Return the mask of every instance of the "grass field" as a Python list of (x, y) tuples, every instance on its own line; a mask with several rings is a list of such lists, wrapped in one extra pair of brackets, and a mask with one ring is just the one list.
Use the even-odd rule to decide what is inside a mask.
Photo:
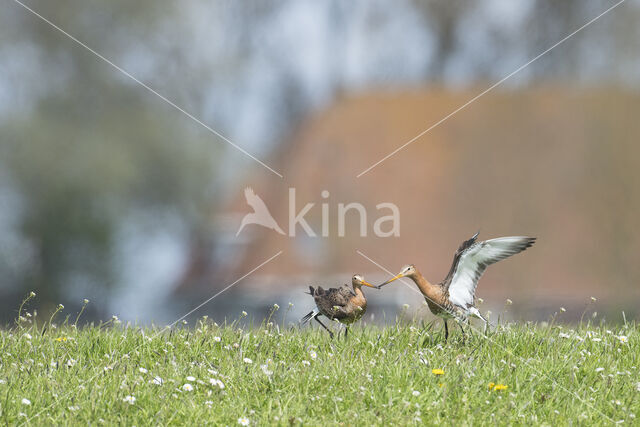
[(412, 322), (384, 327), (361, 325), (353, 327), (346, 342), (342, 337), (331, 340), (326, 332), (313, 327), (285, 329), (277, 320), (284, 312), (275, 312), (271, 322), (254, 327), (220, 326), (206, 319), (171, 331), (127, 326), (116, 321), (76, 329), (73, 317), (55, 326), (56, 321), (36, 322), (23, 311), (19, 325), (0, 331), (0, 423), (7, 425), (21, 423), (38, 425), (83, 424), (163, 425), (167, 424), (278, 425), (469, 424), (547, 425), (637, 423), (635, 415), (640, 412), (639, 331), (635, 324), (613, 326), (584, 324), (573, 329), (555, 324), (503, 324), (494, 328), (486, 338), (475, 332), (463, 344), (459, 328), (454, 327), (448, 343), (444, 343), (439, 322), (435, 328)]

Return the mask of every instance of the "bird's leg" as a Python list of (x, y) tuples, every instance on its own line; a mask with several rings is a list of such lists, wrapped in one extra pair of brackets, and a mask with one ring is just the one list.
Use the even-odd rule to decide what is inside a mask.
[(345, 325), (345, 331), (344, 335), (345, 339), (346, 340), (348, 336), (348, 326)]
[(466, 338), (465, 334), (465, 330), (464, 329), (461, 321), (458, 321), (458, 323), (462, 332), (463, 343), (465, 342), (465, 338)]
[(332, 339), (333, 337), (333, 332), (328, 328), (319, 320), (318, 316), (314, 317), (314, 318), (329, 334)]
[(446, 319), (442, 320), (444, 321), (445, 333), (445, 343), (448, 339), (448, 328), (447, 321)]

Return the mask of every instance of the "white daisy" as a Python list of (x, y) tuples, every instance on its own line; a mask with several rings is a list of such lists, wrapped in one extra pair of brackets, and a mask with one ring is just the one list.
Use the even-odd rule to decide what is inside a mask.
[(132, 405), (135, 403), (136, 399), (134, 396), (128, 395), (123, 399), (123, 401)]
[(248, 364), (252, 364), (254, 362), (249, 358), (245, 357), (244, 359), (243, 357), (243, 362)]
[(242, 417), (238, 419), (238, 423), (243, 426), (248, 426), (250, 424), (250, 420), (249, 419), (245, 417)]
[(21, 401), (22, 404), (25, 405), (31, 405), (31, 401), (29, 399), (25, 398), (24, 397)]
[(213, 378), (210, 378), (209, 381), (212, 386), (216, 386), (220, 388), (220, 389), (224, 389), (225, 387), (224, 383), (221, 380)]
[(194, 389), (192, 385), (188, 383), (186, 383), (182, 386), (182, 390), (189, 392), (194, 390), (192, 389)]

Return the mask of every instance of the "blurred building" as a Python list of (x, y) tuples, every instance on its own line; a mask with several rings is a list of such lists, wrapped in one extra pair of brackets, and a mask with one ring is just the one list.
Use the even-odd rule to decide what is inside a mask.
[[(356, 272), (381, 279), (385, 274), (355, 251), (359, 250), (394, 272), (407, 263), (415, 263), (432, 282), (444, 278), (458, 244), (480, 229), (482, 238), (521, 234), (537, 236), (540, 240), (527, 252), (490, 268), (481, 281), (479, 295), (501, 304), (507, 297), (546, 317), (562, 305), (579, 309), (593, 296), (632, 315), (639, 294), (640, 270), (634, 256), (640, 249), (636, 215), (640, 207), (640, 170), (632, 165), (640, 158), (637, 142), (640, 126), (631, 112), (640, 108), (640, 96), (615, 89), (573, 91), (554, 86), (524, 91), (498, 91), (483, 98), (357, 179), (361, 172), (471, 98), (477, 92), (418, 89), (401, 93), (370, 93), (342, 99), (332, 107), (305, 122), (283, 150), (277, 164), (286, 178), (271, 177), (257, 170), (243, 182), (254, 188), (286, 231), (289, 214), (288, 188), (296, 187), (298, 211), (309, 201), (316, 204), (304, 218), (318, 235), (322, 227), (321, 202), (329, 205), (330, 238), (310, 237), (299, 228), (293, 238), (256, 225), (247, 227), (237, 239), (228, 239), (226, 254), (234, 254), (232, 262), (218, 263), (208, 271), (200, 255), (191, 260), (199, 275), (186, 277), (176, 292), (178, 296), (187, 290), (204, 295), (242, 275), (282, 249), (283, 254), (234, 288), (235, 292), (274, 298), (279, 294), (305, 290), (307, 281), (329, 284), (326, 278), (342, 277), (344, 283)], [(394, 202), (402, 212), (400, 237), (377, 238), (371, 231), (377, 213), (375, 206), (383, 202)], [(338, 203), (360, 202), (367, 208), (369, 237), (359, 237), (359, 216), (347, 216), (347, 235), (337, 238), (337, 207)], [(237, 197), (227, 208), (226, 232), (233, 237), (244, 214), (252, 210), (244, 202), (243, 185), (237, 185)], [(324, 189), (331, 194), (326, 200), (320, 195)]]

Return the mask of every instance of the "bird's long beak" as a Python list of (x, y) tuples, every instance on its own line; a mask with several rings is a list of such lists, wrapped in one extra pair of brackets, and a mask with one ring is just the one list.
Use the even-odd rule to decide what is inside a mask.
[(379, 289), (383, 286), (388, 284), (400, 278), (404, 277), (405, 276), (401, 273), (379, 285), (376, 287)]
[(361, 283), (364, 285), (377, 289), (379, 289), (379, 287), (371, 284), (363, 280)]

